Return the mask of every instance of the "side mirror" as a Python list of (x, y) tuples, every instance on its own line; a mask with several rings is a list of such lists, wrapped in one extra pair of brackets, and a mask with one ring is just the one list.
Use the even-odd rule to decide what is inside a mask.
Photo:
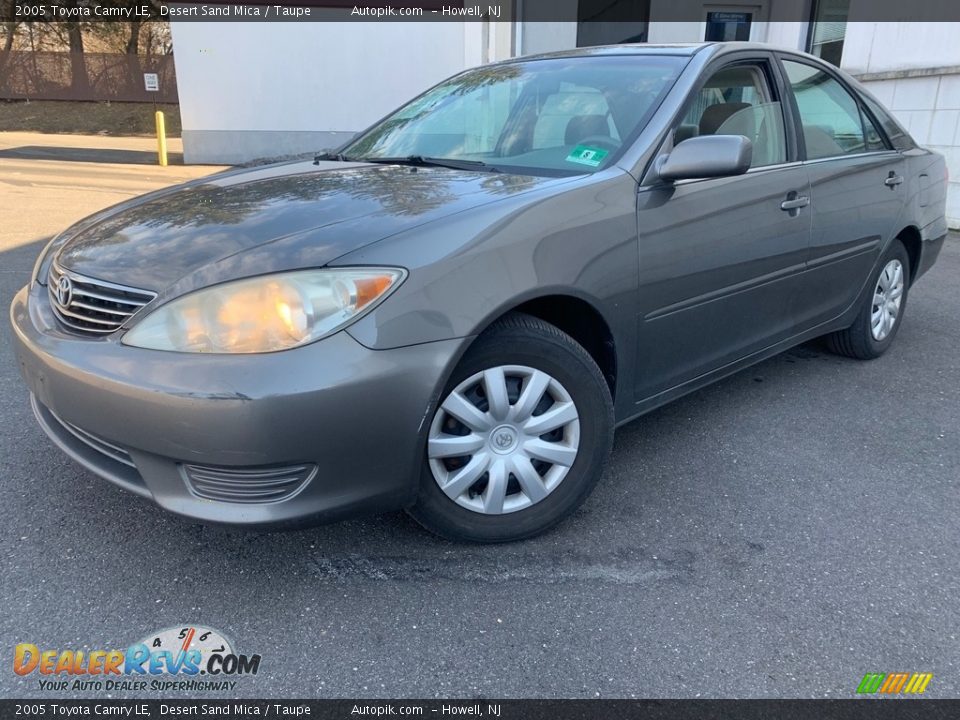
[(752, 142), (746, 137), (739, 135), (705, 135), (689, 138), (676, 145), (670, 153), (660, 161), (657, 171), (660, 178), (667, 181), (740, 175), (749, 169), (752, 159)]

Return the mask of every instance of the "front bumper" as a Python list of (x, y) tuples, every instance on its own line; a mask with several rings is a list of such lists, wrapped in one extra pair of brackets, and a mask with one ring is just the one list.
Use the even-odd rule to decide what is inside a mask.
[[(284, 352), (252, 355), (207, 355), (170, 353), (122, 346), (116, 339), (79, 337), (61, 330), (57, 323), (41, 286), (20, 290), (11, 307), (15, 352), (41, 426), (63, 450), (95, 473), (178, 514), (205, 521), (262, 526), (299, 525), (403, 507), (414, 500), (427, 421), (444, 377), (457, 356), (463, 340), (443, 341), (383, 351), (369, 350), (344, 331), (311, 345)], [(292, 466), (307, 468), (294, 492), (280, 500), (262, 502), (242, 483), (255, 476), (261, 489)], [(189, 479), (197, 466), (215, 489), (239, 482), (236, 501), (211, 500)]]

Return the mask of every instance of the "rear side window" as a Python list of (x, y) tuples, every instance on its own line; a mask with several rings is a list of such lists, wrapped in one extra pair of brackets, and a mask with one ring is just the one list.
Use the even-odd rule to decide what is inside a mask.
[(783, 65), (797, 102), (808, 159), (816, 159), (868, 152), (885, 148), (882, 138), (870, 119), (862, 112), (856, 99), (837, 81), (827, 73), (807, 64), (784, 60)]
[(899, 150), (904, 150), (909, 149), (914, 146), (913, 141), (893, 119), (887, 111), (869, 96), (863, 95), (862, 100), (871, 113), (876, 117), (886, 135), (893, 147)]
[(865, 132), (865, 138), (866, 146), (868, 151), (879, 151), (887, 148), (882, 136), (868, 114), (861, 109), (862, 121)]

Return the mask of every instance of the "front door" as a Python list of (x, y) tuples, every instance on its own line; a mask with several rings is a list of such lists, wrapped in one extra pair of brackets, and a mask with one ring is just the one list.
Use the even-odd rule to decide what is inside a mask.
[(783, 109), (769, 60), (737, 62), (718, 69), (690, 101), (686, 113), (673, 130), (673, 143), (702, 134), (732, 134), (749, 136), (754, 146), (752, 169), (742, 176), (663, 183), (640, 189), (638, 207), (640, 274), (638, 333), (638, 367), (635, 395), (637, 401), (656, 401), (657, 396), (765, 348), (794, 334), (789, 307), (802, 275), (810, 237), (809, 189), (805, 167), (787, 156)]

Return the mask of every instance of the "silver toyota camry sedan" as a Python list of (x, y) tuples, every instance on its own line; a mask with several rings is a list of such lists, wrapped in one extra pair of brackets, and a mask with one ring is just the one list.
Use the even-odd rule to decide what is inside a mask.
[(46, 247), (11, 309), (17, 355), (39, 425), (63, 451), (98, 475), (179, 514), (200, 520), (256, 527), (285, 527), (404, 507), (430, 530), (458, 540), (503, 541), (535, 535), (572, 513), (600, 479), (616, 425), (797, 344), (822, 335), (837, 353), (864, 360), (882, 356), (897, 336), (912, 285), (933, 265), (946, 235), (944, 158), (918, 146), (871, 94), (844, 73), (806, 54), (736, 43), (681, 46), (612, 46), (525, 58), (468, 70), (423, 93), (340, 148), (310, 160), (223, 173), (121, 203), (65, 230)]

